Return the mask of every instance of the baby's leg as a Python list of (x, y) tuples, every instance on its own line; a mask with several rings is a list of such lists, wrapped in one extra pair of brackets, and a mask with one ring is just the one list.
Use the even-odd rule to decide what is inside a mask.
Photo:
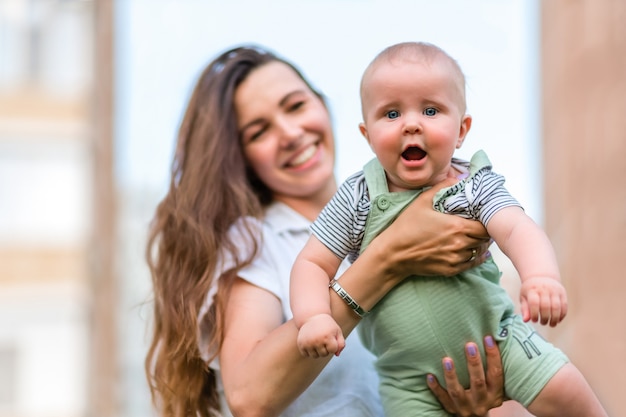
[(568, 363), (561, 368), (549, 381), (528, 407), (529, 411), (538, 417), (572, 417), (576, 416), (587, 417), (608, 417), (607, 413), (583, 376), (577, 368), (572, 364)]

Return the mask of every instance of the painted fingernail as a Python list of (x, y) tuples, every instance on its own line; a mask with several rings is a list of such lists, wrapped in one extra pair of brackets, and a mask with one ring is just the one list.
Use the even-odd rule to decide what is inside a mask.
[(445, 361), (444, 359), (444, 366), (447, 371), (451, 371), (453, 368), (452, 361), (450, 359), (446, 359)]
[(432, 374), (428, 374), (427, 377), (428, 382), (430, 383), (434, 383), (434, 379), (435, 380), (433, 375)]
[(494, 346), (494, 341), (492, 337), (493, 336), (487, 336), (485, 339), (486, 346), (490, 348)]
[(476, 356), (476, 347), (472, 344), (471, 344), (467, 346), (467, 350), (468, 354), (472, 357)]

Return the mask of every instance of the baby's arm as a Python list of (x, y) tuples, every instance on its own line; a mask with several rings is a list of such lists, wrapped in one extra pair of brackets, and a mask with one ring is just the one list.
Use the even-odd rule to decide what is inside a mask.
[(520, 276), (522, 283), (520, 295), (522, 318), (526, 321), (540, 322), (545, 325), (556, 326), (565, 316), (567, 312), (567, 299), (566, 292), (560, 281), (560, 274), (553, 247), (544, 231), (519, 207), (507, 207), (494, 214), (487, 226), (488, 231), (503, 252), (509, 257)]
[(331, 315), (329, 292), (328, 287), (330, 279), (334, 277), (341, 262), (339, 258), (315, 237), (311, 236), (296, 259), (292, 268), (290, 282), (290, 301), (295, 323), (299, 330), (297, 341), (299, 350), (304, 356), (317, 357), (333, 354), (338, 355), (345, 346), (345, 340), (341, 329)]

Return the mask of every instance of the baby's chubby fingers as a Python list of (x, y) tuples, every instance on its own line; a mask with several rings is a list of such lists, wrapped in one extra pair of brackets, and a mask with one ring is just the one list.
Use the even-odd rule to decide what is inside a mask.
[(560, 294), (552, 294), (551, 299), (551, 309), (550, 326), (554, 327), (564, 319), (567, 313), (567, 301), (565, 296)]
[(341, 352), (345, 347), (346, 341), (340, 329), (339, 331), (332, 343), (332, 351), (329, 349), (335, 356), (339, 356)]
[(549, 323), (551, 323), (551, 317), (554, 312), (554, 308), (559, 308), (552, 304), (550, 294), (541, 294), (539, 304), (539, 322), (544, 326)]
[(541, 313), (540, 308), (540, 303), (541, 301), (539, 295), (533, 291), (529, 291), (527, 294), (520, 297), (520, 302), (523, 320), (526, 322), (530, 321), (534, 322), (538, 322)]

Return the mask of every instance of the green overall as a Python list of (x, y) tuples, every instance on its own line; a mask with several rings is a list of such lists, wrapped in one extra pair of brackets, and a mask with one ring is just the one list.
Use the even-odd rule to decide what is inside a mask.
[[(513, 315), (514, 307), (507, 293), (499, 284), (501, 272), (491, 259), (477, 267), (453, 277), (409, 277), (387, 294), (362, 321), (359, 327), (359, 333), (365, 346), (377, 357), (376, 366), (380, 376), (380, 390), (386, 417), (429, 416), (448, 416), (426, 385), (426, 374), (433, 373), (443, 385), (442, 358), (448, 356), (454, 359), (461, 384), (469, 386), (468, 374), (465, 365), (464, 346), (466, 342), (473, 341), (477, 343), (484, 359), (482, 340), (485, 335), (493, 335), (497, 338), (502, 320)], [(371, 206), (367, 221), (361, 252), (366, 248), (368, 243), (391, 223), (407, 205), (424, 190), (389, 193), (384, 170), (375, 158), (364, 167), (365, 177), (369, 191)], [(472, 166), (472, 170), (480, 168)]]

